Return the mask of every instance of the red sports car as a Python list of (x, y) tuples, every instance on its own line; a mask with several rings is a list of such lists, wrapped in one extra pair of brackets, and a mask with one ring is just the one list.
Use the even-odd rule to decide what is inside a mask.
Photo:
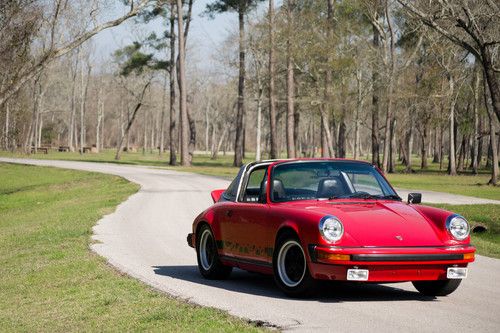
[(403, 202), (378, 168), (364, 162), (332, 159), (299, 159), (255, 162), (243, 166), (227, 189), (212, 191), (212, 197), (215, 204), (200, 214), (193, 223), (193, 232), (187, 236), (188, 244), (196, 249), (199, 269), (204, 278), (223, 279), (229, 276), (233, 267), (273, 275), (277, 285), (289, 296), (300, 296), (308, 294), (315, 289), (316, 280), (382, 282), (396, 282), (411, 281), (417, 290), (425, 295), (442, 296), (452, 293), (467, 275), (467, 264), (474, 261), (475, 247), (470, 245), (469, 225), (464, 217), (444, 210), (420, 205), (422, 195), (415, 193), (408, 195), (408, 203)]

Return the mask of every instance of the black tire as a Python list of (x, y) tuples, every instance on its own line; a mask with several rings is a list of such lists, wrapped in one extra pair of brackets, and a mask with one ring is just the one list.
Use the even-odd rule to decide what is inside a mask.
[(414, 281), (412, 282), (415, 288), (422, 294), (428, 296), (446, 296), (450, 294), (456, 290), (459, 286), (462, 280), (460, 279), (446, 279), (448, 280), (424, 281)]
[(232, 271), (232, 267), (223, 265), (220, 261), (214, 236), (209, 226), (205, 224), (199, 228), (196, 237), (196, 247), (198, 267), (202, 276), (208, 279), (224, 279), (228, 278)]
[(284, 233), (277, 238), (275, 250), (273, 256), (273, 268), (275, 284), (289, 297), (305, 297), (313, 295), (316, 290), (316, 285), (315, 281), (310, 274), (307, 264), (306, 255), (304, 250), (300, 244), (299, 238), (294, 233)]

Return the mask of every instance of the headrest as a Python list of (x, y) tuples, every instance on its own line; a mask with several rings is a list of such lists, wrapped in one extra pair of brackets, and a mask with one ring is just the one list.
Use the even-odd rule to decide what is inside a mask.
[(321, 179), (318, 185), (317, 196), (316, 194), (317, 198), (329, 198), (335, 196), (339, 196), (345, 194), (344, 191), (344, 187), (342, 181), (338, 178), (334, 177), (336, 178), (331, 178)]

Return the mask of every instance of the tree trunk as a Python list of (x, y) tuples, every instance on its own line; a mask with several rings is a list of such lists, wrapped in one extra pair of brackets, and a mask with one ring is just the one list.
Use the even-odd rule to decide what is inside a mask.
[(338, 145), (337, 143), (338, 150), (337, 157), (342, 158), (346, 158), (346, 135), (347, 129), (345, 120), (347, 112), (347, 90), (346, 83), (342, 81), (341, 94), (342, 98), (341, 107), (341, 113), (339, 125), (338, 140)]
[(115, 156), (115, 160), (120, 160), (121, 158), (121, 153), (123, 149), (123, 144), (125, 137), (128, 137), (129, 132), (135, 120), (139, 110), (141, 108), (143, 101), (145, 93), (151, 82), (149, 80), (144, 86), (141, 93), (140, 98), (136, 105), (132, 114), (132, 116), (129, 120), (127, 126), (124, 131), (124, 132), (121, 136), (120, 140), (118, 144), (117, 151)]
[[(218, 152), (219, 152), (226, 136), (229, 128), (229, 126), (224, 126), (223, 132), (222, 133), (217, 144), (218, 145), (214, 145), (215, 149), (212, 152), (212, 154), (211, 159), (213, 160), (217, 159)], [(214, 130), (215, 132), (215, 128), (214, 126)], [(215, 134), (213, 137), (215, 138)], [(212, 141), (215, 142), (215, 141), (216, 140)]]
[(362, 111), (363, 105), (363, 99), (361, 86), (362, 74), (360, 67), (356, 71), (356, 87), (357, 89), (356, 107), (354, 119), (354, 145), (353, 158), (357, 160), (358, 156), (360, 143), (360, 115)]
[(76, 98), (75, 94), (76, 86), (76, 78), (78, 70), (79, 56), (80, 49), (78, 49), (76, 54), (75, 59), (74, 67), (71, 68), (71, 84), (70, 117), (68, 129), (68, 145), (71, 152), (75, 151), (74, 150), (74, 142), (76, 135), (75, 131), (76, 119)]
[(427, 141), (428, 133), (427, 124), (427, 120), (425, 120), (422, 131), (421, 136), (421, 168), (422, 170), (427, 168)]
[(478, 165), (479, 145), (480, 136), (479, 125), (479, 111), (478, 113), (479, 105), (479, 94), (480, 72), (476, 65), (475, 75), (473, 83), (473, 94), (474, 92), (473, 105), (474, 129), (472, 144), (473, 144), (471, 160), (471, 165), (473, 174), (478, 175)]
[[(496, 121), (493, 109), (491, 111), (488, 95), (488, 91), (486, 85), (486, 80), (485, 80), (484, 87), (484, 92), (483, 94), (485, 102), (485, 107), (486, 107), (489, 120), (491, 158), (492, 165), (491, 166), (491, 178), (488, 183), (490, 185), (497, 185), (499, 174), (499, 167), (498, 150), (496, 132)], [(494, 103), (493, 98), (491, 100), (493, 105)], [(490, 98), (492, 97), (490, 89)]]
[(393, 109), (392, 111), (393, 103), (394, 80), (395, 78), (395, 56), (394, 52), (395, 46), (395, 41), (394, 32), (392, 28), (392, 24), (391, 19), (389, 8), (389, 2), (385, 1), (385, 7), (386, 19), (388, 27), (390, 38), (390, 60), (388, 77), (387, 100), (386, 121), (385, 125), (384, 146), (382, 169), (384, 173), (389, 171), (390, 157), (391, 134), (390, 127), (392, 122), (393, 114)]
[(388, 173), (392, 173), (396, 172), (396, 151), (397, 147), (396, 136), (396, 117), (392, 117), (391, 126), (391, 139), (390, 160), (389, 168)]
[(208, 154), (209, 150), (209, 133), (210, 123), (209, 116), (210, 104), (210, 100), (208, 100), (205, 109), (205, 153)]
[(165, 74), (164, 81), (162, 99), (161, 113), (160, 120), (158, 138), (159, 136), (159, 156), (160, 158), (164, 155), (163, 154), (165, 148), (164, 146), (165, 136), (165, 126), (166, 108), (167, 78)]
[[(477, 165), (478, 169), (480, 168), (482, 159), (483, 149), (483, 138), (482, 134), (478, 137), (478, 152), (476, 158)], [(483, 116), (479, 114), (478, 133), (482, 133), (483, 130)]]
[(83, 63), (82, 61), (81, 76), (81, 83), (82, 85), (80, 107), (80, 154), (83, 154), (83, 150), (85, 143), (85, 124), (84, 120), (86, 105), (87, 96), (89, 80), (90, 80), (91, 68), (90, 63), (88, 65), (87, 77), (85, 81), (85, 76), (83, 68)]
[(182, 0), (177, 0), (177, 10), (178, 32), (178, 58), (179, 66), (178, 81), (180, 96), (179, 102), (180, 118), (181, 144), (181, 165), (186, 166), (190, 166), (189, 151), (189, 124), (187, 112), (187, 92), (186, 87), (185, 64), (185, 48), (183, 14), (183, 4)]
[(440, 127), (438, 128), (436, 125), (434, 132), (434, 142), (433, 155), (433, 159), (432, 163), (439, 163), (439, 131), (438, 131)]
[(488, 86), (491, 100), (492, 102), (493, 111), (496, 115), (498, 121), (500, 121), (500, 85), (498, 77), (498, 73), (496, 73), (493, 64), (491, 52), (489, 47), (482, 46), (481, 50), (482, 65), (483, 65), (485, 80)]
[(449, 160), (448, 175), (457, 175), (456, 165), (455, 136), (455, 107), (456, 101), (454, 87), (454, 79), (452, 75), (448, 72), (449, 90), (451, 99), (450, 104), (450, 108), (449, 113), (450, 111), (449, 122)]
[(4, 146), (5, 150), (9, 150), (10, 146), (10, 139), (9, 135), (10, 123), (9, 124), (10, 118), (10, 104), (8, 103), (5, 104), (6, 112), (5, 118), (4, 137)]
[(295, 92), (294, 85), (294, 71), (293, 67), (291, 39), (292, 29), (292, 6), (294, 5), (291, 0), (287, 0), (286, 13), (287, 11), (287, 25), (288, 31), (287, 35), (286, 48), (287, 79), (286, 83), (287, 95), (286, 124), (286, 142), (287, 158), (294, 158), (295, 156), (294, 124), (294, 103), (295, 105), (294, 96)]
[[(378, 72), (377, 64), (374, 64), (372, 71), (372, 83), (373, 87), (372, 98), (372, 133), (371, 137), (372, 143), (372, 164), (380, 166), (380, 156), (379, 151), (380, 147), (379, 140), (379, 124), (380, 96), (381, 90), (379, 80), (380, 76)], [(374, 26), (373, 31), (373, 45), (377, 50), (379, 47), (379, 39), (380, 37), (377, 29)]]
[(295, 150), (295, 156), (297, 157), (301, 156), (302, 146), (301, 148), (300, 134), (299, 129), (300, 131), (300, 114), (299, 110), (295, 107), (294, 120), (294, 130)]
[(169, 91), (170, 89), (169, 113), (170, 117), (169, 122), (169, 152), (170, 150), (169, 163), (171, 165), (177, 165), (176, 144), (176, 137), (175, 133), (176, 127), (176, 117), (175, 102), (176, 98), (175, 85), (175, 53), (176, 47), (175, 24), (175, 20), (174, 1), (171, 1), (170, 8), (170, 53), (169, 76)]
[(104, 100), (102, 94), (102, 89), (98, 92), (97, 111), (96, 132), (96, 148), (97, 152), (99, 152), (101, 148), (102, 143), (101, 142), (101, 127), (103, 128), (102, 123), (104, 112)]
[(461, 143), (460, 143), (458, 160), (457, 171), (461, 171), (460, 172), (464, 171), (465, 160), (466, 150), (466, 145), (467, 139), (466, 135), (462, 135), (462, 139)]
[(259, 82), (259, 87), (257, 97), (257, 120), (256, 129), (256, 149), (255, 160), (260, 162), (261, 158), (261, 139), (262, 133), (261, 135), (262, 119), (262, 103), (263, 89), (260, 83)]
[(188, 147), (189, 157), (189, 164), (191, 164), (193, 160), (196, 142), (196, 130), (195, 121), (191, 114), (191, 109), (189, 105), (187, 108), (187, 115), (189, 127), (189, 143)]
[[(324, 99), (324, 107), (321, 107), (320, 111), (321, 121), (320, 133), (321, 137), (321, 157), (331, 157), (335, 156), (332, 139), (332, 135), (329, 127), (330, 123), (329, 117), (330, 115), (332, 104), (332, 71), (329, 65), (326, 70), (325, 76)], [(327, 9), (326, 28), (327, 40), (328, 46), (332, 44), (334, 21), (334, 0), (327, 0)], [(331, 64), (332, 55), (330, 51), (327, 56), (327, 62)]]
[[(379, 137), (379, 121), (380, 105), (381, 87), (379, 69), (379, 62), (375, 61), (372, 68), (372, 84), (373, 88), (372, 97), (372, 128), (371, 132), (372, 150), (372, 164), (376, 165), (380, 168), (380, 157), (379, 152), (380, 148)], [(372, 43), (374, 48), (376, 52), (380, 52), (380, 35), (378, 29), (372, 24), (373, 35), (373, 39)], [(375, 19), (378, 20), (380, 15), (379, 14), (379, 9), (377, 9), (376, 15)]]
[(268, 65), (269, 69), (269, 101), (270, 145), (270, 158), (274, 159), (278, 158), (277, 128), (276, 121), (275, 81), (275, 50), (274, 21), (274, 0), (269, 0), (269, 34), (270, 40), (269, 61)]
[(238, 102), (236, 122), (236, 127), (234, 151), (234, 157), (233, 166), (240, 167), (243, 163), (243, 157), (244, 123), (245, 106), (244, 102), (245, 78), (245, 52), (246, 54), (245, 45), (245, 11), (246, 7), (241, 3), (238, 11), (239, 31), (239, 69), (238, 92)]

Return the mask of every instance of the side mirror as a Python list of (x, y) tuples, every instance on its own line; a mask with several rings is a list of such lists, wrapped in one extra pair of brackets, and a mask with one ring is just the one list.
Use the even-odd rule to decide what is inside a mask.
[(408, 196), (408, 203), (411, 204), (420, 204), (422, 199), (422, 194), (420, 193), (409, 193)]

